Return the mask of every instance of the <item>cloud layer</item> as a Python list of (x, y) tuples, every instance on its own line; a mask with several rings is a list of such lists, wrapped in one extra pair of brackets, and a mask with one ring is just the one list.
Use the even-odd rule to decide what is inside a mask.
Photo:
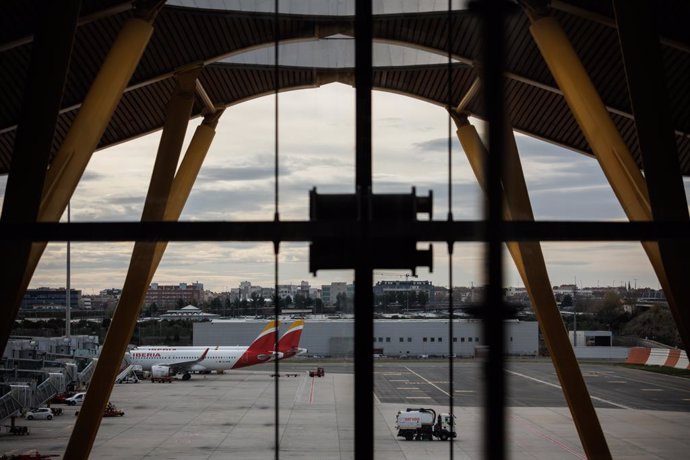
[[(318, 89), (285, 93), (280, 96), (279, 153), (279, 212), (283, 220), (306, 220), (308, 216), (308, 192), (315, 186), (321, 193), (354, 192), (354, 89), (337, 83)], [(181, 217), (182, 220), (272, 220), (274, 211), (274, 97), (263, 97), (226, 110), (218, 126), (216, 137)], [(441, 108), (399, 95), (375, 92), (373, 104), (373, 160), (374, 192), (408, 193), (414, 185), (419, 195), (434, 191), (434, 219), (445, 219), (448, 208), (448, 117)], [(522, 135), (516, 137), (536, 219), (541, 220), (619, 220), (625, 217), (595, 160)], [(95, 153), (72, 200), (72, 221), (136, 221), (140, 219), (160, 134), (154, 134)], [(154, 280), (163, 284), (196, 281), (215, 291), (236, 287), (242, 279), (266, 285), (273, 285), (273, 251), (271, 243), (248, 244), (230, 243), (171, 243)], [(659, 286), (639, 243), (548, 243), (543, 245), (552, 284), (572, 283), (575, 278), (585, 285), (605, 285), (636, 280), (638, 285)], [(127, 270), (132, 243), (72, 244), (72, 286), (90, 292), (109, 287), (121, 287)], [(451, 139), (452, 173), (452, 210), (455, 220), (482, 218), (482, 195), (453, 130)], [(315, 279), (308, 272), (308, 244), (280, 244), (280, 283), (308, 280), (314, 285), (335, 281), (352, 281), (351, 271), (323, 272)], [(453, 258), (455, 285), (481, 284), (483, 267), (481, 244), (456, 244)], [(50, 244), (32, 281), (32, 286), (65, 286), (65, 244)], [(448, 255), (444, 244), (434, 244), (434, 273), (420, 269), (420, 279), (431, 279), (435, 284), (448, 285)], [(522, 285), (509, 260), (506, 260), (507, 284)], [(375, 279), (400, 277), (405, 273), (387, 270), (376, 272)], [(192, 120), (186, 138), (188, 142), (199, 120)], [(0, 194), (4, 194), (6, 177), (0, 177)]]

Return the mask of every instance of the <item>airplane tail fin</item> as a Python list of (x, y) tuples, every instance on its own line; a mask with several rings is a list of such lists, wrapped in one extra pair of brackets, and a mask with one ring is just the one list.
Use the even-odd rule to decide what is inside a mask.
[(278, 351), (283, 354), (282, 358), (289, 358), (300, 352), (299, 343), (304, 326), (304, 320), (296, 320), (281, 337), (278, 344)]
[(270, 321), (264, 328), (255, 340), (251, 344), (247, 350), (248, 352), (265, 353), (274, 350), (275, 346), (275, 340), (277, 333), (278, 327), (280, 323), (275, 321)]

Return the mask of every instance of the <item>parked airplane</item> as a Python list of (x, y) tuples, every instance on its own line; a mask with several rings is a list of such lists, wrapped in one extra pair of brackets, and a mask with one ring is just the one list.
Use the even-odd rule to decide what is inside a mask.
[(178, 374), (182, 374), (182, 380), (189, 380), (191, 371), (231, 370), (266, 362), (272, 359), (278, 359), (282, 358), (282, 353), (274, 351), (277, 328), (277, 323), (272, 320), (262, 331), (249, 347), (238, 346), (234, 347), (216, 348), (206, 347), (202, 348), (194, 347), (172, 347), (136, 348), (125, 354), (125, 360), (128, 364), (141, 366), (142, 370), (150, 370), (153, 378), (160, 378)]
[[(281, 337), (278, 343), (278, 359), (286, 359), (301, 354), (306, 353), (307, 349), (303, 348), (299, 348), (299, 344), (304, 326), (304, 320), (297, 320), (291, 324), (287, 330)], [(240, 346), (212, 346), (214, 347), (204, 346), (173, 347), (167, 346), (143, 346), (135, 348), (133, 351), (163, 351), (196, 350), (202, 351), (208, 348), (212, 351), (223, 350), (238, 350), (247, 348)], [(273, 351), (275, 347), (275, 343), (270, 343), (270, 350)]]

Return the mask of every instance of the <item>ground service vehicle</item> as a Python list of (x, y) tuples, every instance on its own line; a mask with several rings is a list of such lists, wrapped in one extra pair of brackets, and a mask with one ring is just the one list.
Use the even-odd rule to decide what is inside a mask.
[(83, 401), (86, 394), (85, 392), (80, 392), (70, 397), (65, 399), (65, 403), (71, 406), (80, 405), (81, 405)]
[(113, 404), (109, 402), (108, 402), (104, 413), (104, 417), (111, 417), (124, 416), (124, 411), (123, 411), (119, 409)]
[(309, 371), (309, 376), (312, 377), (322, 377), (325, 375), (325, 371), (323, 367), (318, 367), (317, 369)]
[(53, 420), (53, 414), (50, 408), (36, 408), (34, 409), (30, 409), (26, 414), (26, 419), (29, 420), (38, 419), (42, 419)]
[(456, 437), (455, 426), (455, 416), (445, 413), (437, 415), (433, 409), (426, 409), (422, 408), (416, 409), (408, 408), (404, 411), (399, 411), (396, 416), (396, 428), (398, 432), (397, 436), (402, 437), (409, 441), (413, 439), (420, 440), (431, 440), (435, 437), (444, 441)]

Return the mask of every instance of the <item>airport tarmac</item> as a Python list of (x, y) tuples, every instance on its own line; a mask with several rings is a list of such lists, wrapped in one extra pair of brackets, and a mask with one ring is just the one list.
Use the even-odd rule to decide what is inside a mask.
[[(153, 384), (149, 382), (115, 385), (111, 401), (126, 412), (124, 417), (103, 419), (91, 457), (99, 459), (272, 459), (275, 434), (275, 386), (270, 365), (257, 370), (229, 372), (223, 375), (194, 375), (192, 380)], [(690, 380), (604, 364), (591, 364), (582, 366), (613, 456), (617, 459), (686, 459), (690, 446)], [(482, 459), (481, 364), (477, 361), (457, 360), (454, 375), (455, 412), (458, 422), (458, 439), (452, 443), (437, 441), (407, 441), (397, 437), (394, 427), (396, 411), (409, 407), (428, 407), (447, 412), (449, 385), (447, 366), (444, 362), (384, 361), (376, 362), (375, 391), (375, 459), (400, 460), (425, 458), (448, 459), (451, 445), (456, 459)], [(310, 378), (305, 370), (315, 367), (316, 363), (295, 361), (282, 364), (279, 385), (280, 408), (279, 419), (280, 459), (353, 459), (354, 420), (352, 363), (322, 362), (327, 374), (321, 378)], [(516, 361), (508, 365), (507, 449), (511, 459), (586, 458), (549, 361)], [(62, 406), (65, 413), (51, 421), (28, 421), (17, 419), (18, 424), (30, 426), (31, 435), (21, 437), (0, 433), (0, 454), (23, 453), (36, 449), (42, 454), (62, 454), (74, 423), (74, 408)], [(285, 373), (298, 373), (297, 377), (285, 377)]]

